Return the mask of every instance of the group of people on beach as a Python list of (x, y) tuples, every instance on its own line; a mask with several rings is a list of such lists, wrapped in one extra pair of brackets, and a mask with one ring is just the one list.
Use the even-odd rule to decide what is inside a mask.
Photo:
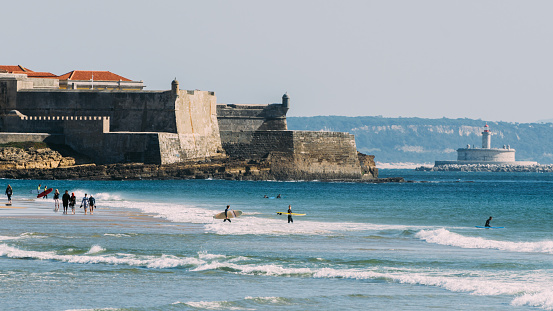
[[(72, 214), (75, 214), (76, 197), (73, 192), (70, 197), (67, 189), (65, 192), (62, 197), (63, 214), (68, 214), (68, 208), (70, 207), (72, 211)], [(86, 192), (84, 196), (81, 200), (80, 208), (84, 208), (84, 214), (86, 215), (88, 210), (92, 216), (95, 206), (95, 199), (91, 194), (89, 198)], [(59, 207), (59, 196), (60, 194), (57, 188), (54, 193), (54, 202), (55, 206), (54, 211), (58, 213)]]
[[(77, 199), (74, 193), (69, 194), (68, 190), (65, 191), (61, 198), (63, 209), (63, 214), (67, 214), (70, 207), (73, 215), (75, 213), (75, 208), (77, 201)], [(81, 201), (80, 207), (84, 209), (85, 216), (89, 210), (91, 215), (96, 206), (95, 199), (91, 193), (90, 197), (86, 192)], [(55, 189), (54, 194), (54, 211), (58, 212), (60, 208), (60, 193), (58, 189)], [(8, 204), (11, 205), (12, 201), (13, 189), (8, 183), (5, 193), (8, 199)], [(40, 184), (39, 185), (37, 190), (38, 194), (46, 192), (42, 197), (47, 199), (48, 189), (45, 185), (43, 191), (41, 191), (42, 188)]]

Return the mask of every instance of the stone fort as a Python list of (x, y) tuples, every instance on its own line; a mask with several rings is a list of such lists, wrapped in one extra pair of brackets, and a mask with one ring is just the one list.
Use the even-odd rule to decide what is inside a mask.
[(70, 80), (79, 74), (57, 76), (46, 73), (36, 73), (20, 66), (23, 70), (4, 70), (0, 74), (0, 143), (20, 141), (43, 141), (48, 143), (65, 145), (101, 164), (132, 162), (160, 165), (225, 157), (269, 161), (273, 175), (280, 179), (357, 179), (378, 177), (373, 159), (357, 153), (354, 136), (348, 133), (330, 132), (293, 131), (287, 130), (286, 115), (290, 105), (290, 97), (285, 93), (281, 103), (261, 105), (218, 104), (214, 92), (194, 90), (181, 90), (177, 79), (172, 81), (170, 90), (158, 91), (143, 90), (142, 81), (104, 78), (100, 72), (90, 79)]

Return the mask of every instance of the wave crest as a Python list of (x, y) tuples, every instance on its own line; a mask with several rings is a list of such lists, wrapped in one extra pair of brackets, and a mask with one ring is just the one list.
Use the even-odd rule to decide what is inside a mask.
[(429, 243), (459, 247), (464, 248), (489, 249), (495, 249), (514, 252), (521, 252), (540, 253), (553, 254), (553, 241), (527, 242), (522, 242), (500, 241), (487, 239), (480, 237), (467, 237), (460, 234), (454, 233), (442, 228), (441, 229), (431, 230), (422, 230), (415, 234), (415, 237), (422, 239)]

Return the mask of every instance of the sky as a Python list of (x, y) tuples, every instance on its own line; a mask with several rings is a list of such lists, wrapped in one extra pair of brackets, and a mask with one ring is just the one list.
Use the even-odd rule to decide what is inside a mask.
[(215, 91), (219, 103), (255, 104), (279, 103), (284, 92), (289, 93), (291, 106), (288, 116), (315, 116), (320, 115), (449, 118), (470, 118), (494, 121), (529, 122), (553, 118), (553, 17), (553, 1), (512, 1), (508, 0), (448, 1), (444, 0), (328, 1), (289, 0), (269, 1), (251, 0), (215, 1), (209, 0), (187, 1), (141, 0), (49, 1), (26, 0), (22, 1), (4, 1), (0, 6), (0, 65), (21, 65), (36, 71), (45, 71), (60, 75), (73, 70), (108, 70), (133, 80), (143, 80), (148, 90), (169, 90), (172, 79), (177, 78), (181, 89)]

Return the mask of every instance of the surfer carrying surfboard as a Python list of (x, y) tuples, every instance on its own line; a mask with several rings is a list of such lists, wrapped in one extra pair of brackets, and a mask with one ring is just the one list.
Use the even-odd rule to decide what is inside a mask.
[(490, 227), (490, 221), (492, 220), (492, 216), (490, 216), (489, 219), (488, 218), (485, 224), (485, 227)]
[(292, 205), (289, 205), (288, 210), (288, 223), (293, 223), (292, 213), (291, 206)]
[(228, 218), (228, 214), (230, 206), (231, 205), (227, 205), (227, 206), (224, 212), (225, 214), (225, 219), (222, 221), (224, 222), (228, 220), (230, 224), (231, 220)]

